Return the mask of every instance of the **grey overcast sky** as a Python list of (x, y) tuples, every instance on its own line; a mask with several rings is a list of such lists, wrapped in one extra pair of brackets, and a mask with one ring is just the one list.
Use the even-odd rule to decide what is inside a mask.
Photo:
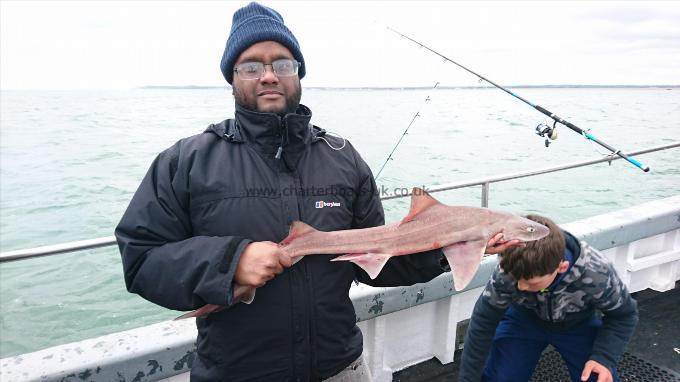
[[(680, 84), (680, 2), (620, 2), (616, 1), (594, 2), (571, 1), (563, 2), (514, 1), (492, 2), (435, 1), (431, 2), (390, 1), (376, 2), (346, 1), (342, 2), (262, 1), (280, 12), (300, 43), (308, 68), (302, 86), (432, 86), (436, 81), (444, 85), (476, 85), (476, 78), (387, 30), (389, 26), (402, 32), (499, 83), (507, 85), (584, 84)], [(233, 12), (248, 2), (118, 1), (56, 1), (38, 2), (1, 0), (0, 88), (5, 89), (95, 89), (128, 88), (149, 85), (189, 85), (222, 86), (225, 82), (219, 70), (219, 62), (229, 31)]]

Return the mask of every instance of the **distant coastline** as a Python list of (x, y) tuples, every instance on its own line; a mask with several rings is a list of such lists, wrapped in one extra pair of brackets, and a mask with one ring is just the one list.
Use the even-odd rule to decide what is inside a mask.
[[(552, 89), (556, 88), (595, 89), (600, 88), (604, 89), (619, 88), (623, 89), (640, 88), (669, 89), (679, 89), (680, 85), (561, 85), (513, 85), (507, 86), (507, 88), (522, 89)], [(304, 89), (325, 90), (428, 90), (433, 88), (430, 86), (394, 87), (321, 87), (317, 86), (307, 87), (302, 86)], [(204, 86), (194, 85), (178, 86), (162, 85), (160, 86), (141, 86), (136, 89), (151, 90), (196, 90), (219, 89), (231, 88), (228, 86)], [(496, 89), (492, 86), (438, 86), (437, 89)]]
[[(0, 88), (1, 92), (46, 91), (55, 91), (59, 92), (70, 91), (98, 91), (115, 90), (117, 91), (138, 90), (222, 90), (231, 91), (231, 86), (225, 84), (224, 86), (182, 85), (150, 85), (127, 88), (120, 88), (112, 89), (102, 88), (48, 89), (24, 89)], [(680, 89), (680, 84), (674, 85), (573, 85), (558, 84), (554, 85), (511, 85), (506, 87), (510, 89), (648, 89), (669, 90)], [(364, 87), (328, 86), (309, 86), (309, 87), (302, 85), (304, 89), (309, 90), (332, 91), (407, 91), (432, 90), (432, 86), (410, 86), (374, 87), (368, 86)], [(440, 85), (436, 89), (449, 90), (476, 90), (497, 89), (492, 86), (448, 86)]]

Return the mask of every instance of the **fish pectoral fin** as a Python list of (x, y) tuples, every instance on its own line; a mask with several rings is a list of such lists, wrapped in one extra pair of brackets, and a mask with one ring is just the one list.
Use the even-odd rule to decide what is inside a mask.
[(420, 213), (430, 207), (441, 203), (431, 196), (425, 191), (418, 187), (414, 187), (412, 190), (411, 204), (409, 212), (407, 216), (403, 218), (399, 224), (400, 225), (404, 224), (413, 220)]
[(339, 256), (330, 261), (349, 261), (355, 264), (364, 270), (368, 274), (371, 279), (375, 279), (379, 274), (387, 262), (393, 255), (389, 254), (371, 253), (356, 253)]
[(457, 291), (464, 289), (470, 282), (476, 273), (486, 248), (486, 241), (482, 240), (475, 240), (458, 243), (442, 248), (445, 256), (450, 266), (453, 276), (454, 289)]
[(290, 226), (288, 236), (284, 240), (279, 243), (281, 245), (288, 244), (296, 238), (305, 234), (318, 231), (316, 229), (309, 225), (301, 221), (294, 221)]

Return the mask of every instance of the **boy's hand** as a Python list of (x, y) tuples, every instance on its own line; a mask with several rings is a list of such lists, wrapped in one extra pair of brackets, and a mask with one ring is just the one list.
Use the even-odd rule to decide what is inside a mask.
[(526, 243), (519, 240), (513, 240), (507, 241), (503, 240), (503, 233), (498, 233), (490, 239), (487, 244), (485, 252), (487, 254), (495, 254), (500, 253), (510, 248), (515, 247), (525, 247)]
[(582, 371), (581, 381), (588, 381), (592, 372), (598, 374), (597, 382), (612, 382), (613, 378), (611, 373), (609, 369), (601, 364), (593, 360), (589, 360), (585, 365), (583, 372)]

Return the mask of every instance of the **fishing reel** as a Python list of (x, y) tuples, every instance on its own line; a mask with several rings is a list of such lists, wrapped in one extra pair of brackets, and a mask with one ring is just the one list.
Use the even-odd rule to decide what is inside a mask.
[(545, 147), (549, 147), (551, 140), (556, 140), (557, 138), (556, 125), (557, 121), (554, 121), (552, 128), (548, 124), (540, 123), (536, 128), (536, 134), (542, 137), (546, 137), (545, 142)]

